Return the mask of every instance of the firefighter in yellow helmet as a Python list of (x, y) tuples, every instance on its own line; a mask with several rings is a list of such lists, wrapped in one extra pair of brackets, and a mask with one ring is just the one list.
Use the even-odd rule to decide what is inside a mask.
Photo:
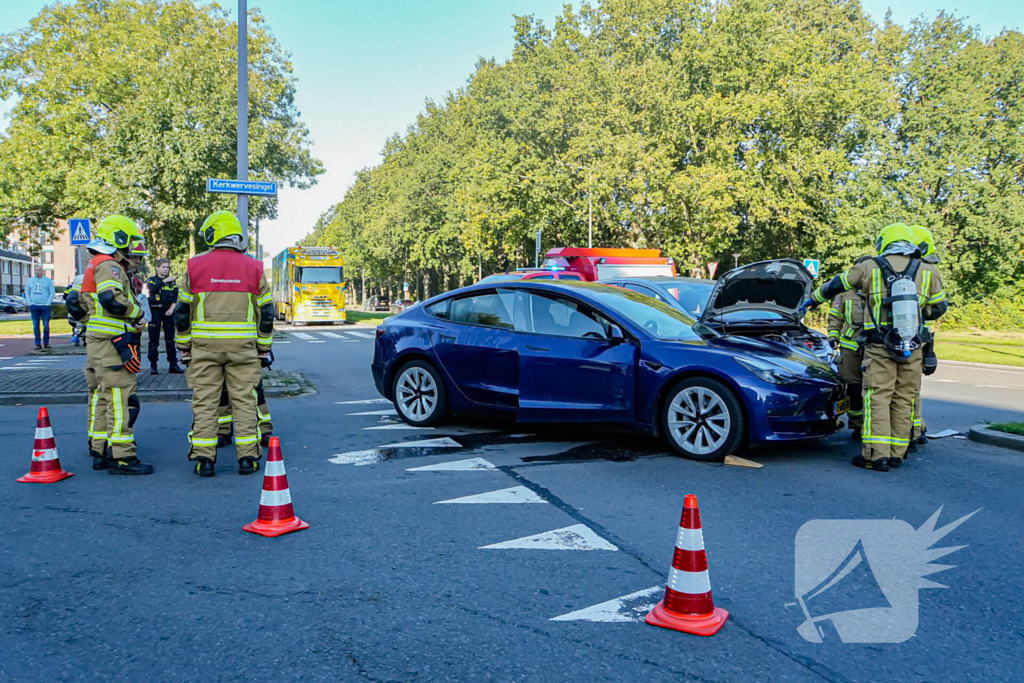
[[(918, 246), (924, 263), (935, 265), (940, 261), (936, 252), (933, 235), (929, 229), (916, 224), (912, 229), (914, 237), (914, 241)], [(922, 402), (920, 388), (914, 400), (913, 431), (909, 451), (916, 451), (918, 446), (927, 445), (926, 426), (922, 413)], [(922, 331), (923, 374), (926, 376), (935, 373), (938, 364), (935, 350), (934, 333), (925, 325)]]
[(806, 307), (823, 303), (848, 290), (857, 290), (865, 299), (863, 380), (864, 424), (862, 431), (862, 453), (853, 459), (853, 466), (882, 471), (899, 466), (905, 457), (912, 431), (913, 403), (920, 386), (922, 371), (921, 333), (925, 316), (934, 320), (945, 313), (947, 305), (939, 274), (933, 265), (924, 263), (910, 227), (902, 223), (893, 223), (882, 230), (875, 244), (878, 256), (853, 266), (816, 290)]
[[(90, 391), (89, 438), (94, 470), (108, 469), (110, 474), (143, 475), (153, 473), (153, 466), (138, 460), (133, 428), (141, 407), (136, 391), (136, 374), (140, 368), (139, 345), (144, 318), (130, 272), (130, 260), (147, 254), (144, 238), (134, 221), (126, 217), (113, 215), (102, 220), (88, 249), (94, 255), (85, 271), (79, 294), (79, 304), (84, 314), (82, 319), (87, 322), (87, 353), (86, 376)], [(106, 456), (106, 443), (110, 445), (111, 457)]]
[(200, 476), (213, 477), (217, 453), (218, 411), (222, 389), (226, 385), (232, 409), (239, 474), (250, 474), (257, 471), (261, 453), (255, 390), (261, 378), (261, 361), (271, 350), (274, 314), (271, 292), (260, 262), (246, 255), (242, 227), (235, 215), (226, 211), (217, 211), (207, 218), (198, 233), (211, 250), (189, 260), (185, 274), (180, 283), (179, 302), (175, 311), (176, 343), (184, 361), (188, 363), (186, 378), (193, 391), (193, 423), (190, 435), (191, 448), (188, 456)]
[[(838, 367), (840, 377), (847, 386), (850, 403), (850, 408), (847, 414), (848, 426), (852, 431), (851, 438), (855, 441), (860, 441), (864, 414), (861, 367), (863, 362), (862, 333), (864, 314), (864, 300), (858, 291), (851, 290), (839, 294), (833, 301), (828, 313), (828, 339), (833, 348), (839, 350)], [(855, 262), (856, 266), (872, 257), (862, 256)]]

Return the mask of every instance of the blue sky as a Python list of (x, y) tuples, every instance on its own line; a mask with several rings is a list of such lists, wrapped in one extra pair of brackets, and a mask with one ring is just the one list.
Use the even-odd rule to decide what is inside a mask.
[[(259, 7), (284, 49), (290, 52), (298, 84), (297, 105), (312, 134), (315, 154), (324, 162), (327, 171), (314, 188), (302, 191), (285, 188), (280, 194), (280, 219), (260, 225), (268, 255), (294, 242), (311, 229), (319, 214), (341, 199), (357, 170), (377, 163), (386, 137), (405, 130), (429, 98), (437, 100), (465, 83), (479, 57), (506, 59), (511, 55), (513, 14), (534, 14), (550, 26), (562, 9), (563, 0), (249, 0), (250, 7)], [(903, 0), (893, 7), (893, 19), (902, 24), (921, 14), (932, 16), (941, 8), (967, 18), (987, 35), (994, 35), (1004, 27), (1024, 27), (1024, 0), (990, 0), (968, 4), (960, 0)], [(47, 2), (26, 0), (0, 3), (0, 33), (23, 27)], [(879, 23), (892, 2), (883, 0), (861, 0), (868, 11)], [(234, 10), (236, 3), (229, 1), (224, 5)], [(0, 113), (9, 109), (0, 102)]]

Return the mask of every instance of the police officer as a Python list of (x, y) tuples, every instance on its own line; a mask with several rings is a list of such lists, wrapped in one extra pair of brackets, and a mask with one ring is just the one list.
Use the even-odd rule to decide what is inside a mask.
[(174, 323), (173, 314), (178, 295), (178, 289), (174, 278), (170, 276), (170, 261), (162, 258), (156, 262), (156, 274), (147, 280), (148, 299), (152, 317), (148, 329), (149, 333), (148, 356), (151, 365), (150, 374), (158, 375), (159, 343), (161, 330), (163, 330), (166, 351), (170, 374), (179, 374), (183, 372), (178, 364), (176, 347), (174, 340)]
[[(930, 230), (922, 226), (916, 225), (912, 227), (915, 242), (918, 246), (924, 263), (935, 265), (940, 261), (935, 248), (933, 236)], [(914, 452), (918, 446), (924, 446), (928, 444), (927, 429), (922, 412), (922, 404), (920, 387), (914, 401), (913, 430), (909, 451)], [(936, 371), (938, 363), (935, 351), (934, 332), (926, 325), (922, 332), (923, 372), (925, 376), (931, 375)]]
[(823, 303), (848, 290), (857, 290), (865, 299), (863, 379), (864, 423), (862, 431), (862, 453), (853, 459), (854, 466), (883, 471), (899, 466), (905, 457), (912, 431), (913, 404), (920, 387), (922, 368), (921, 332), (925, 315), (930, 319), (936, 319), (946, 312), (947, 303), (939, 275), (933, 264), (923, 264), (911, 228), (901, 222), (883, 228), (876, 242), (877, 257), (861, 262), (815, 290), (808, 306)]
[[(85, 271), (79, 297), (79, 305), (85, 311), (87, 347), (86, 377), (91, 390), (90, 407), (90, 452), (95, 470), (108, 469), (110, 474), (143, 475), (153, 473), (153, 466), (138, 460), (133, 428), (141, 408), (136, 392), (136, 373), (140, 369), (138, 342), (144, 319), (143, 309), (139, 306), (130, 271), (132, 257), (142, 257), (147, 253), (142, 235), (135, 223), (127, 217), (114, 215), (103, 219), (97, 229), (95, 238), (87, 247), (94, 255)], [(106, 457), (105, 446), (110, 444), (111, 456)]]
[(177, 347), (187, 365), (186, 378), (193, 391), (193, 421), (189, 459), (195, 463), (195, 472), (202, 477), (213, 477), (217, 452), (218, 410), (222, 389), (226, 385), (232, 409), (239, 474), (256, 473), (261, 455), (255, 390), (261, 378), (261, 357), (269, 354), (272, 342), (274, 312), (271, 292), (260, 262), (245, 255), (242, 227), (235, 215), (227, 211), (217, 211), (206, 219), (199, 231), (201, 237), (212, 250), (190, 259), (181, 283), (175, 317)]
[[(833, 301), (828, 314), (828, 337), (833, 347), (839, 350), (838, 366), (840, 377), (847, 385), (850, 402), (850, 409), (847, 414), (849, 428), (852, 430), (851, 438), (855, 441), (860, 441), (863, 422), (863, 404), (861, 367), (863, 359), (860, 336), (862, 331), (864, 310), (864, 300), (857, 291), (846, 291), (837, 296)], [(856, 261), (858, 265), (871, 257), (863, 256)]]

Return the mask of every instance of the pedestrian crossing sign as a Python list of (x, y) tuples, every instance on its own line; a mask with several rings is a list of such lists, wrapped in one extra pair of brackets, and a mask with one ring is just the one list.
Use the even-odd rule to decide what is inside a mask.
[(816, 259), (804, 259), (803, 262), (804, 267), (808, 270), (813, 277), (818, 277), (819, 273), (820, 265), (820, 261)]
[(71, 245), (83, 245), (88, 244), (91, 240), (91, 223), (89, 219), (70, 219), (69, 224), (69, 230), (71, 237)]

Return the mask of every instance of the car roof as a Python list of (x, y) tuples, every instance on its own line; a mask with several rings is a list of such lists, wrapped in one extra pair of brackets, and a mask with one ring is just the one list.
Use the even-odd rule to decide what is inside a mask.
[(679, 284), (696, 284), (701, 285), (714, 286), (715, 281), (709, 279), (678, 276), (639, 276), (637, 277), (614, 278), (600, 282), (612, 284), (628, 282), (660, 285)]

